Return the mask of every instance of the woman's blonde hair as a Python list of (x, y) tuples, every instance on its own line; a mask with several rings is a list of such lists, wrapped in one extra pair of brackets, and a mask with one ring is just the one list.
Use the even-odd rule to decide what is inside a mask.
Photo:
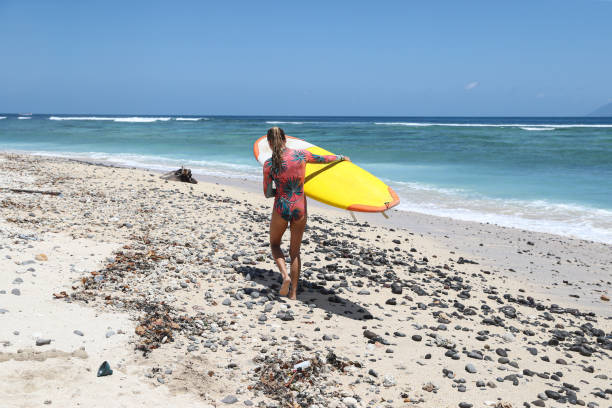
[(279, 127), (273, 127), (268, 130), (267, 135), (267, 139), (272, 149), (272, 169), (276, 172), (280, 171), (282, 161), (281, 157), (281, 153), (284, 145), (286, 141), (285, 133), (283, 129)]

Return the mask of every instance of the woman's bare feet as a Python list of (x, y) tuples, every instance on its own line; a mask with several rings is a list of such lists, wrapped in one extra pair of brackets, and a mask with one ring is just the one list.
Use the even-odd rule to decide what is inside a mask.
[(289, 292), (289, 288), (291, 281), (289, 277), (287, 277), (287, 278), (283, 280), (283, 282), (279, 291), (279, 294), (282, 296), (286, 296)]
[(297, 300), (297, 289), (295, 289), (294, 291), (293, 286), (290, 294), (289, 294), (288, 298), (292, 300)]

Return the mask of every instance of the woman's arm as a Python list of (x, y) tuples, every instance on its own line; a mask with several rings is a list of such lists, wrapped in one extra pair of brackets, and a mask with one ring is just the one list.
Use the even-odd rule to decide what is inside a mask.
[(271, 175), (270, 176), (271, 170), (271, 165), (267, 162), (266, 162), (263, 167), (263, 188), (264, 194), (266, 198), (274, 197), (275, 195), (275, 191), (273, 187), (273, 181)]
[(351, 161), (348, 157), (341, 155), (317, 155), (312, 153), (307, 150), (303, 150), (307, 163), (329, 163), (339, 161)]

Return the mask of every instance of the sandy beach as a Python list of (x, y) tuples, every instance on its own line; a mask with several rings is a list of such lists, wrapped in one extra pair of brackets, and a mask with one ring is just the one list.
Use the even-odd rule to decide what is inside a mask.
[[(357, 223), (347, 213), (309, 201), (309, 221), (302, 250), (303, 273), (297, 302), (277, 295), (280, 279), (268, 247), (268, 224), (272, 205), (253, 181), (209, 178), (194, 184), (163, 180), (158, 172), (81, 162), (67, 159), (1, 153), (0, 160), (0, 407), (76, 406), (97, 407), (173, 406), (184, 407), (258, 406), (263, 407), (554, 407), (569, 406), (610, 407), (612, 402), (612, 306), (612, 246), (590, 241), (393, 210), (388, 221), (377, 214), (357, 214)], [(108, 361), (114, 374), (97, 378), (96, 372), (103, 361)], [(9, 189), (57, 192), (61, 195), (16, 192)]]

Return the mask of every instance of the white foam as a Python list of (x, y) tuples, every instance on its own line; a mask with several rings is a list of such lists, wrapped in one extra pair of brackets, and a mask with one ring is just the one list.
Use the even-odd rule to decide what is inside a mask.
[(554, 130), (557, 128), (551, 127), (519, 127), (523, 130), (532, 131), (545, 131)]
[(32, 118), (29, 116), (19, 116), (18, 119), (23, 120), (27, 120)]
[(125, 118), (117, 118), (113, 121), (118, 122), (143, 123), (155, 122), (160, 121), (168, 121), (172, 118), (168, 117), (127, 117)]
[(517, 124), (513, 123), (501, 124), (466, 123), (442, 123), (420, 122), (374, 122), (375, 125), (399, 126), (418, 127), (436, 126), (453, 127), (511, 127), (530, 128), (528, 130), (553, 130), (557, 128), (612, 128), (612, 124)]
[(177, 121), (202, 121), (209, 120), (209, 118), (193, 118), (179, 117), (175, 117), (177, 118), (173, 118)]
[(290, 121), (267, 121), (264, 123), (271, 124), (294, 124), (298, 125), (300, 124), (304, 124), (304, 122)]
[(159, 121), (168, 121), (172, 118), (168, 117), (98, 117), (94, 116), (90, 117), (66, 117), (50, 116), (48, 120), (64, 121), (68, 120), (69, 121), (75, 120), (86, 121), (111, 121), (118, 122), (141, 123), (147, 123)]
[(5, 116), (0, 116), (0, 120), (8, 118)]
[(443, 189), (416, 183), (406, 183), (390, 182), (400, 197), (400, 203), (397, 208), (403, 210), (467, 221), (487, 222), (501, 226), (574, 237), (612, 244), (612, 211), (603, 209), (574, 204), (556, 203), (540, 200), (497, 199), (471, 194), (464, 190), (452, 189)]

